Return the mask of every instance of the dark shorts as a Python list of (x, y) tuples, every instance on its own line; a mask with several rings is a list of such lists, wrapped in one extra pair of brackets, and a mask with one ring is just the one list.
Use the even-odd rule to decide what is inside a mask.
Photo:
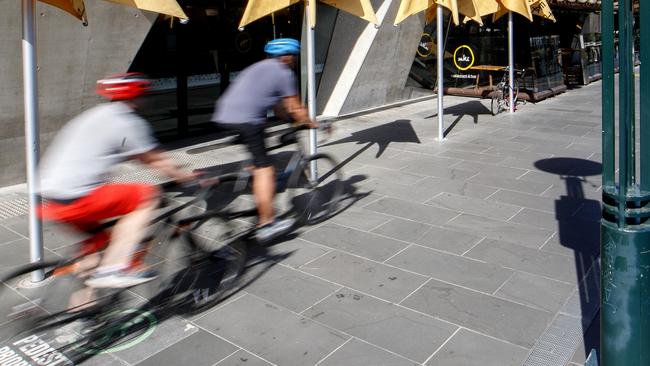
[(235, 132), (239, 135), (240, 142), (246, 146), (253, 158), (253, 164), (258, 168), (272, 166), (272, 161), (268, 156), (265, 144), (265, 124), (241, 123), (218, 123), (219, 127)]

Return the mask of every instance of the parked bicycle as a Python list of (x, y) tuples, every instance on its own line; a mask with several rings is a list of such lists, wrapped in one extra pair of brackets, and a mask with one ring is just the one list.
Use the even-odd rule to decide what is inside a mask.
[(492, 94), (491, 105), (491, 109), (492, 115), (496, 115), (502, 111), (510, 109), (510, 92), (512, 89), (513, 95), (513, 101), (515, 108), (517, 104), (520, 86), (519, 87), (520, 81), (524, 79), (526, 70), (524, 69), (519, 70), (515, 69), (515, 78), (512, 84), (510, 83), (509, 72), (509, 67), (505, 67), (502, 79), (496, 86)]

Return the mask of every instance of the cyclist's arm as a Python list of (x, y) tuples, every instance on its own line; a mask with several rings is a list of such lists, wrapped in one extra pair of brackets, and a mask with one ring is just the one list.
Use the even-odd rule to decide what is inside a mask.
[(166, 152), (159, 150), (150, 150), (150, 151), (140, 154), (135, 157), (136, 159), (163, 174), (175, 180), (183, 182), (192, 180), (197, 176), (195, 174), (184, 170), (169, 157)]
[(286, 112), (290, 115), (293, 120), (310, 128), (318, 128), (319, 124), (315, 121), (310, 118), (309, 117), (307, 108), (302, 104), (298, 96), (295, 95), (282, 98), (282, 104)]

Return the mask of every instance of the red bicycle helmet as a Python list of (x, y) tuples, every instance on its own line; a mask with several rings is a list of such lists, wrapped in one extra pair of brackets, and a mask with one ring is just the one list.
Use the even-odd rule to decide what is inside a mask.
[(129, 73), (125, 74), (112, 75), (98, 81), (97, 84), (97, 93), (102, 96), (112, 101), (127, 100), (133, 99), (146, 93), (149, 89), (151, 84), (144, 74), (138, 73)]

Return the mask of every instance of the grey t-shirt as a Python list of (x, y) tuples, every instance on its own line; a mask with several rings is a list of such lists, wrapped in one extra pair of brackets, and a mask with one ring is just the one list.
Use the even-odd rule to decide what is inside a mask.
[(70, 199), (82, 196), (106, 181), (106, 176), (115, 165), (135, 155), (149, 151), (155, 148), (157, 144), (146, 121), (135, 114), (130, 107), (120, 101), (96, 106), (84, 112), (72, 120), (61, 129), (49, 147), (40, 165), (41, 193), (45, 198)]
[(296, 79), (293, 71), (278, 59), (270, 58), (256, 63), (243, 70), (216, 103), (215, 112), (211, 121), (222, 123), (254, 123), (259, 124), (265, 122), (268, 110), (272, 108), (284, 97), (297, 95)]

